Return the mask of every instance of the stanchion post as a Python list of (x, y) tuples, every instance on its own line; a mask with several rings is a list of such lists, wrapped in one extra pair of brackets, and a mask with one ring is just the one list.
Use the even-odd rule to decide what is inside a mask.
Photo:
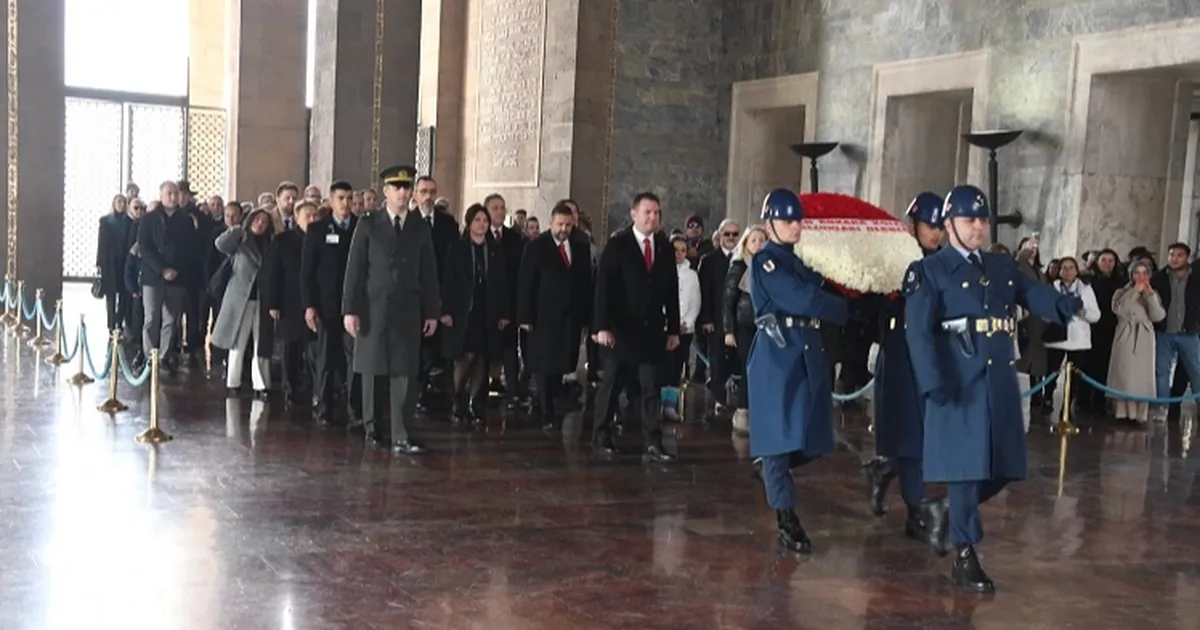
[(1064, 364), (1059, 377), (1065, 379), (1063, 386), (1063, 404), (1060, 421), (1057, 428), (1060, 436), (1069, 436), (1078, 434), (1079, 430), (1077, 426), (1072, 423), (1070, 419), (1071, 411), (1071, 397), (1072, 393), (1071, 388), (1073, 372), (1075, 368), (1072, 362), (1068, 361)]
[(150, 427), (136, 437), (137, 442), (144, 443), (157, 444), (169, 441), (174, 438), (159, 428), (159, 386), (160, 356), (158, 348), (151, 351), (151, 352), (151, 382), (150, 403), (151, 407), (150, 418)]
[(87, 341), (84, 336), (85, 324), (85, 318), (81, 313), (77, 348), (76, 352), (79, 356), (79, 372), (68, 379), (68, 383), (75, 386), (80, 386), (93, 383), (94, 379), (86, 374), (85, 369), (85, 363), (87, 350), (85, 346)]
[(63, 353), (65, 342), (65, 335), (63, 331), (64, 328), (61, 315), (62, 311), (62, 299), (56, 301), (55, 311), (58, 324), (57, 328), (55, 332), (56, 338), (56, 353), (46, 359), (46, 363), (55, 366), (60, 366), (68, 361)]
[(28, 326), (24, 324), (23, 305), (25, 290), (24, 292), (25, 281), (18, 281), (17, 286), (18, 286), (17, 305), (14, 314), (14, 325), (10, 330), (12, 336), (19, 338), (23, 338), (29, 335), (31, 331)]
[(40, 347), (52, 344), (52, 342), (44, 337), (44, 333), (42, 321), (42, 309), (40, 308), (44, 295), (43, 289), (36, 289), (35, 314), (35, 328), (36, 336), (28, 341), (29, 347)]
[(682, 368), (681, 367), (680, 384), (678, 391), (678, 408), (677, 410), (680, 422), (687, 423), (686, 412), (686, 397), (689, 383), (687, 376), (687, 363), (686, 359)]
[(115, 330), (112, 332), (111, 349), (112, 358), (110, 364), (109, 391), (109, 397), (105, 402), (98, 406), (99, 411), (111, 414), (126, 411), (129, 407), (117, 399), (118, 381), (120, 377), (120, 366), (119, 362), (120, 344), (120, 332)]
[[(13, 326), (12, 308), (9, 306), (9, 302), (8, 298), (12, 295), (5, 295), (0, 297), (4, 297), (4, 312), (2, 317), (0, 317), (0, 325), (7, 327)], [(13, 291), (13, 285), (11, 276), (5, 275), (5, 285), (6, 293)]]

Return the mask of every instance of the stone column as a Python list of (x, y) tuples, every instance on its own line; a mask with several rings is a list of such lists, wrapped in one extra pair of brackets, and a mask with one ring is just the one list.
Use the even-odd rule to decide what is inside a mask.
[(226, 19), (227, 3), (208, 0), (189, 0), (189, 105), (208, 108), (223, 108), (226, 103), (225, 94), (226, 80)]
[[(15, 3), (17, 24), (16, 61), (16, 82), (12, 74), (13, 51), (9, 51), (9, 75), (6, 81), (6, 97), (17, 96), (16, 139), (9, 135), (13, 128), (13, 113), (10, 109), (5, 138), (8, 158), (16, 157), (16, 164), (9, 163), (3, 178), (9, 193), (17, 192), (15, 211), (17, 238), (15, 257), (17, 277), (26, 283), (26, 297), (32, 299), (35, 288), (44, 288), (48, 307), (61, 295), (64, 224), (64, 68), (64, 0), (18, 0), (6, 3), (6, 20), (14, 17), (10, 11)], [(10, 198), (4, 212), (0, 212), (0, 228), (8, 234)], [(12, 43), (5, 29), (6, 51)], [(7, 181), (15, 173), (15, 181)]]
[(316, 75), (312, 120), (310, 169), (312, 182), (324, 188), (333, 180), (345, 179), (358, 188), (374, 186), (379, 169), (395, 164), (413, 164), (415, 157), (421, 42), (422, 0), (317, 0)]
[(468, 31), (466, 22), (469, 0), (423, 0), (422, 24), (419, 125), (434, 127), (434, 155), (432, 173), (438, 181), (440, 194), (451, 198), (452, 209), (460, 214), (466, 207), (459, 195), (463, 189), (463, 88)]
[(227, 114), (228, 118), (229, 190), (238, 199), (252, 200), (263, 191), (273, 191), (281, 180), (292, 180), (303, 186), (306, 180), (307, 116), (305, 97), (307, 0), (230, 0), (225, 18), (227, 33)]

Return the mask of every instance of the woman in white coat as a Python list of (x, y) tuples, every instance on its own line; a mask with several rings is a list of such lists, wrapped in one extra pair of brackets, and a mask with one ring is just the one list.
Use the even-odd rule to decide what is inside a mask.
[[(1054, 325), (1047, 329), (1043, 337), (1047, 353), (1047, 365), (1050, 370), (1060, 369), (1066, 360), (1078, 366), (1091, 348), (1091, 325), (1100, 320), (1101, 314), (1093, 289), (1079, 278), (1079, 265), (1073, 257), (1068, 256), (1059, 259), (1059, 276), (1053, 283), (1053, 287), (1062, 294), (1074, 295), (1083, 301), (1083, 309), (1072, 318), (1065, 330), (1066, 334), (1065, 338), (1052, 341)], [(1057, 385), (1064, 378), (1061, 376), (1046, 387), (1044, 396), (1048, 400), (1053, 400), (1053, 395)], [(1070, 387), (1072, 398), (1076, 398), (1082, 383), (1077, 381), (1071, 373), (1072, 381)]]
[(692, 268), (687, 256), (689, 248), (686, 239), (679, 234), (671, 238), (678, 275), (680, 310), (680, 342), (678, 347), (667, 355), (660, 374), (660, 380), (662, 384), (661, 397), (664, 418), (671, 421), (679, 421), (680, 417), (677, 411), (684, 366), (688, 364), (694, 336), (695, 322), (699, 314), (701, 298), (698, 275)]

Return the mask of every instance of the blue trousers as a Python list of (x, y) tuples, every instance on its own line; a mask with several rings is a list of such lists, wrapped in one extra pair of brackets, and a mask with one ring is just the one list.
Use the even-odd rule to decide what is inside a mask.
[(1163, 398), (1170, 396), (1171, 370), (1172, 362), (1178, 359), (1176, 371), (1185, 370), (1194, 392), (1200, 384), (1200, 338), (1195, 335), (1163, 333), (1156, 334), (1156, 362), (1155, 369), (1157, 396)]
[(889, 457), (886, 462), (891, 472), (895, 474), (899, 483), (901, 495), (905, 504), (913, 507), (920, 506), (925, 498), (923, 475), (923, 463), (921, 459), (911, 458)]
[(804, 465), (815, 459), (798, 452), (783, 454), (762, 457), (761, 477), (764, 484), (768, 505), (775, 510), (789, 510), (795, 508), (795, 493), (794, 482), (790, 472), (792, 468), (796, 468)]
[(992, 479), (988, 480), (948, 483), (949, 540), (956, 546), (977, 544), (982, 540), (983, 534), (979, 511), (979, 506), (998, 494), (1007, 484), (1007, 479)]

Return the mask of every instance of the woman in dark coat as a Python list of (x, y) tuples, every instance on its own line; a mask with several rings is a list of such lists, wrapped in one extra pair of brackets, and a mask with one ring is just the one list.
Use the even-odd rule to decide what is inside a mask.
[[(1018, 371), (1029, 375), (1031, 384), (1038, 384), (1048, 374), (1047, 355), (1043, 337), (1048, 322), (1038, 317), (1029, 315), (1020, 322), (1018, 338), (1020, 358), (1015, 362)], [(1019, 270), (1025, 275), (1039, 284), (1044, 284), (1048, 281), (1042, 272), (1039, 254), (1039, 240), (1035, 237), (1026, 237), (1020, 241), (1015, 259)], [(1030, 398), (1031, 420), (1039, 425), (1044, 423), (1043, 415), (1049, 415), (1053, 410), (1053, 400), (1044, 400), (1040, 394), (1035, 394)]]
[[(1100, 312), (1100, 320), (1091, 325), (1091, 348), (1080, 368), (1092, 378), (1106, 384), (1112, 349), (1118, 321), (1113, 308), (1113, 297), (1118, 290), (1124, 288), (1128, 281), (1124, 268), (1119, 265), (1119, 258), (1114, 250), (1106, 248), (1100, 251), (1091, 264), (1089, 283), (1095, 295)], [(1079, 401), (1084, 412), (1105, 415), (1107, 403), (1105, 394), (1096, 388), (1086, 387), (1080, 393)]]
[(113, 199), (109, 213), (100, 218), (98, 229), (98, 241), (96, 266), (100, 276), (101, 292), (106, 301), (108, 331), (122, 329), (127, 324), (133, 300), (123, 284), (126, 257), (130, 247), (130, 230), (133, 222), (126, 213), (128, 201), (124, 195), (117, 194)]
[(506, 268), (498, 248), (489, 246), (486, 237), (490, 224), (488, 213), (482, 205), (474, 204), (465, 212), (462, 238), (453, 241), (448, 248), (442, 271), (442, 294), (441, 339), (443, 356), (454, 361), (454, 422), (460, 422), (470, 419), (476, 423), (483, 423), (483, 387), (490, 364), (502, 356), (504, 339), (501, 333), (510, 323), (511, 315)]
[(264, 258), (263, 267), (263, 303), (275, 325), (275, 338), (283, 343), (281, 359), (282, 390), (287, 402), (295, 404), (303, 375), (311, 373), (306, 367), (307, 348), (314, 335), (305, 321), (301, 287), (301, 269), (304, 239), (308, 225), (317, 219), (318, 207), (313, 202), (305, 201), (297, 204), (294, 213), (295, 229), (282, 231), (275, 235)]

